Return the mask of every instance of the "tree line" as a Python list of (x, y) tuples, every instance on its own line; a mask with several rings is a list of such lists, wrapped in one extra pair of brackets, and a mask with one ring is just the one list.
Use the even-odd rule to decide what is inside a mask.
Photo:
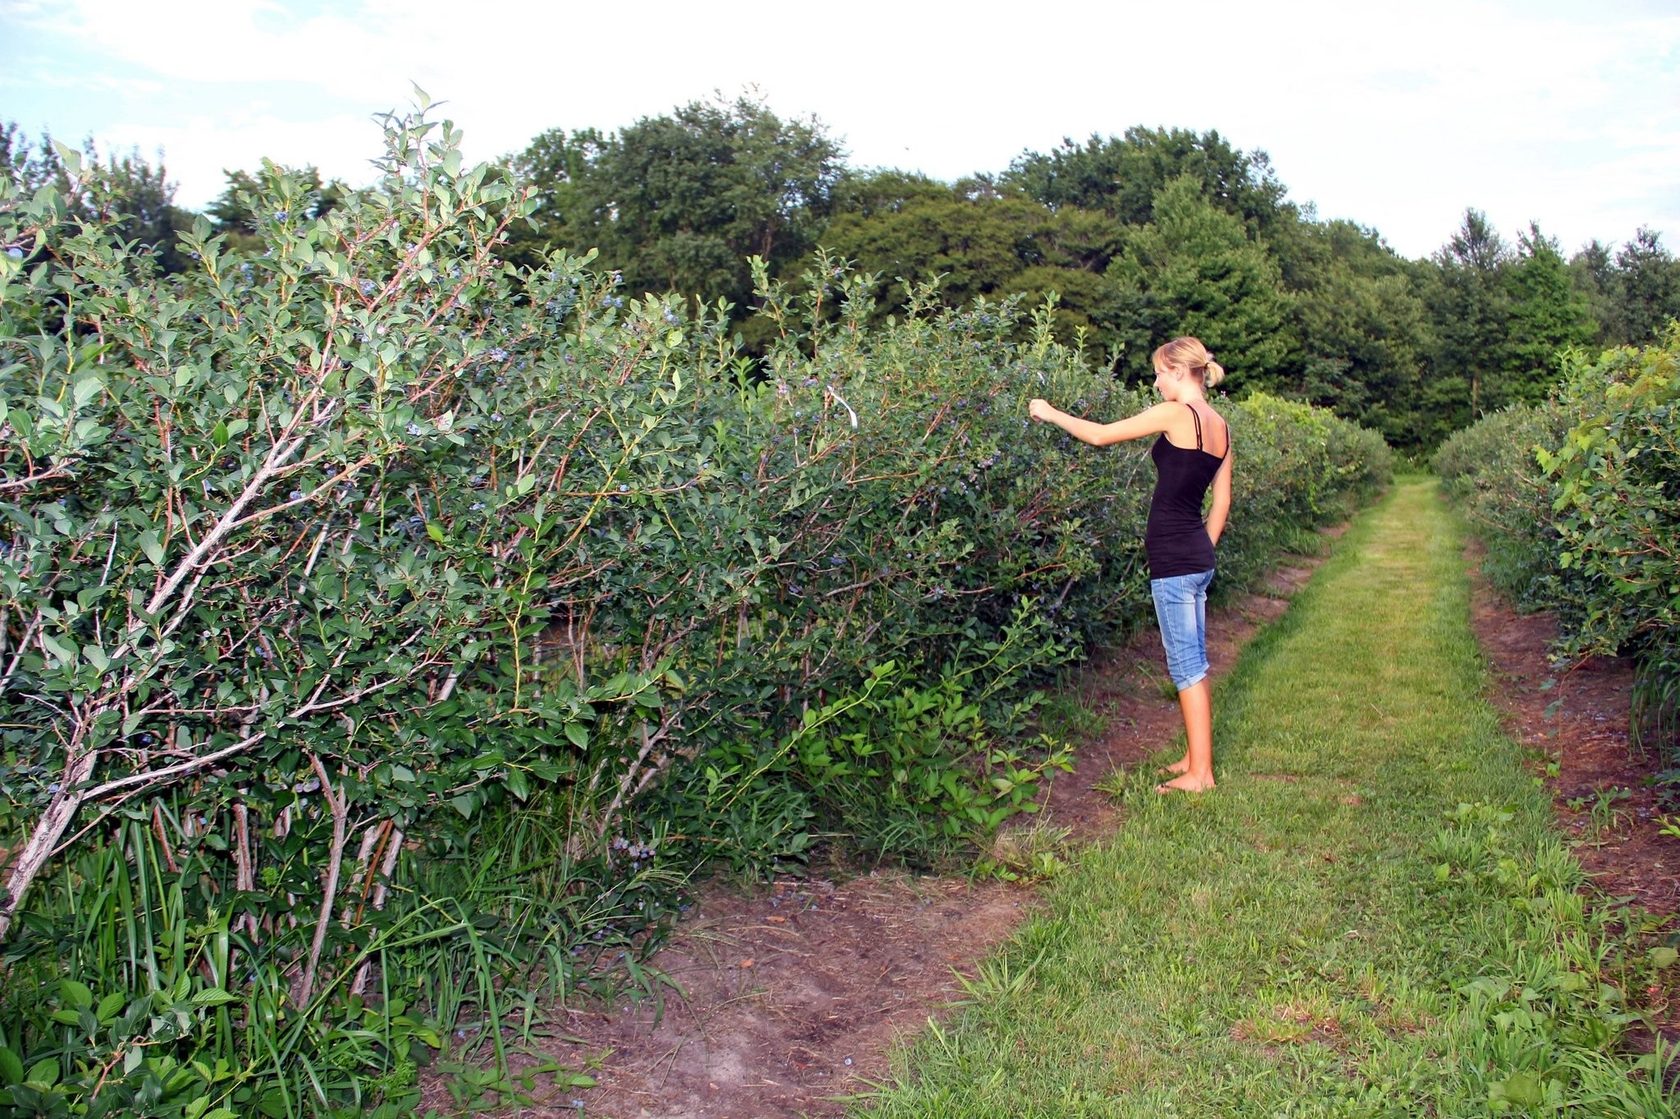
[[(876, 320), (905, 314), (917, 286), (937, 279), (934, 299), (953, 308), (988, 300), (1053, 301), (1056, 326), (1093, 363), (1132, 383), (1148, 379), (1148, 354), (1160, 339), (1183, 331), (1200, 335), (1234, 374), (1234, 389), (1257, 388), (1330, 408), (1404, 449), (1427, 450), (1485, 413), (1544, 398), (1557, 379), (1559, 350), (1647, 343), (1680, 311), (1680, 265), (1655, 231), (1643, 228), (1619, 248), (1594, 240), (1570, 256), (1535, 223), (1507, 240), (1473, 207), (1439, 250), (1421, 261), (1402, 258), (1370, 226), (1318, 219), (1312, 207), (1293, 202), (1264, 152), (1241, 152), (1215, 131), (1138, 127), (1019, 156), (1005, 170), (943, 182), (910, 171), (850, 168), (841, 145), (816, 117), (784, 119), (753, 98), (699, 100), (617, 130), (551, 128), (500, 162), (536, 195), (535, 221), (515, 234), (505, 252), (519, 264), (531, 265), (556, 249), (598, 250), (598, 265), (617, 271), (628, 294), (676, 292), (704, 304), (725, 303), (751, 349), (762, 349), (749, 258), (762, 258), (772, 278), (800, 280), (821, 258), (871, 275)], [(177, 235), (194, 215), (175, 206), (163, 170), (135, 156), (101, 158), (89, 145), (83, 159), (101, 170), (78, 202), (82, 216), (117, 221), (169, 271), (185, 267)], [(273, 215), (253, 213), (249, 204), (268, 169), (228, 171), (228, 186), (203, 215), (230, 238), (253, 238)], [(0, 160), (23, 185), (64, 180), (62, 162), (46, 136), (32, 148), (15, 125), (0, 125)], [(304, 168), (316, 214), (337, 205), (349, 188)]]

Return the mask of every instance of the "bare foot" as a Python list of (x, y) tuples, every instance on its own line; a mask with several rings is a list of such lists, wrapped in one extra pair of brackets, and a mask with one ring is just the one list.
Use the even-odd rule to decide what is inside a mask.
[(1169, 774), (1181, 775), (1187, 773), (1190, 765), (1190, 761), (1187, 755), (1185, 757), (1169, 765), (1163, 767), (1161, 772)]
[(1216, 787), (1216, 783), (1211, 777), (1205, 778), (1194, 777), (1188, 774), (1184, 774), (1171, 781), (1159, 784), (1155, 788), (1156, 794), (1165, 794), (1177, 792), (1192, 792), (1199, 793)]

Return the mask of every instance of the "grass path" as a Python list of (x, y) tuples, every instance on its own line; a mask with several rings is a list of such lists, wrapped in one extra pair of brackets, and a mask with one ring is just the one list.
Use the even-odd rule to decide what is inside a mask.
[(1199, 798), (1154, 796), (1152, 772), (1115, 779), (1125, 818), (1116, 834), (1047, 888), (1047, 907), (972, 982), (973, 1001), (948, 1026), (934, 1028), (903, 1057), (899, 1083), (862, 1104), (871, 1116), (1266, 1116), (1527, 1114), (1674, 1115), (1676, 1101), (1616, 1049), (1626, 1021), (1619, 994), (1648, 980), (1653, 961), (1580, 901), (1580, 871), (1553, 831), (1548, 800), (1481, 695), (1484, 671), (1471, 632), (1461, 536), (1429, 480), (1407, 480), (1358, 520), (1281, 620), (1256, 640), (1215, 696), (1218, 790)]

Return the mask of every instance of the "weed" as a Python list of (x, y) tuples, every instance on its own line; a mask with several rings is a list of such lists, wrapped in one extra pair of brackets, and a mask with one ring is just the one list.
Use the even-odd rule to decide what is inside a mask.
[(1036, 820), (1029, 824), (1004, 827), (997, 832), (988, 852), (976, 865), (976, 872), (1009, 881), (1041, 881), (1053, 878), (1065, 871), (1067, 866), (1063, 859), (1071, 829), (1053, 825), (1041, 820)]

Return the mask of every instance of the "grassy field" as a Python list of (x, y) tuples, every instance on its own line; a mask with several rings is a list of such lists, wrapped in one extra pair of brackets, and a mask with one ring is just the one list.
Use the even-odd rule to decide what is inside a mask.
[(1623, 1034), (1635, 1020), (1623, 996), (1650, 981), (1664, 954), (1649, 955), (1638, 940), (1640, 916), (1584, 906), (1579, 869), (1554, 830), (1547, 796), (1481, 696), (1485, 673), (1470, 632), (1461, 534), (1428, 480), (1409, 479), (1357, 520), (1284, 618), (1257, 639), (1215, 694), (1217, 790), (1199, 797), (1153, 795), (1154, 772), (1117, 775), (1112, 782), (1125, 814), (1117, 834), (1048, 886), (1046, 911), (981, 968), (966, 1009), (904, 1053), (898, 1081), (858, 1106), (868, 1116), (1245, 1116), (1674, 1115), (1678, 1100), (1650, 1070), (1667, 1056), (1625, 1056)]

